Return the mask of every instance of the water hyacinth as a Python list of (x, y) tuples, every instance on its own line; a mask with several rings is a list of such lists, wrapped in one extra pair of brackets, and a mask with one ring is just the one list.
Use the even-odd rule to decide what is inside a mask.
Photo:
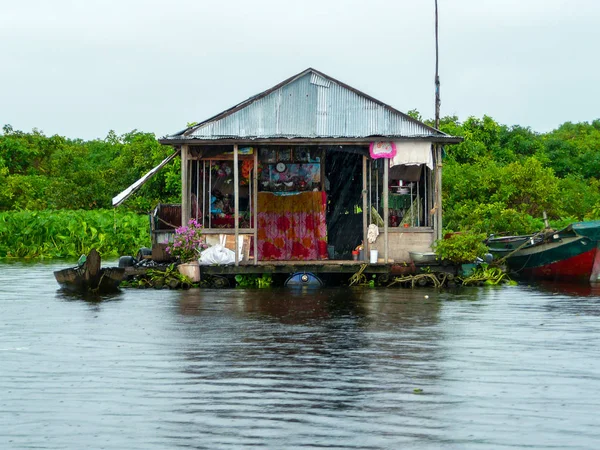
[(189, 262), (197, 259), (201, 252), (208, 247), (202, 235), (202, 227), (195, 219), (191, 219), (186, 226), (181, 226), (175, 230), (175, 235), (173, 244), (166, 248), (167, 253), (174, 257), (178, 258), (182, 262)]

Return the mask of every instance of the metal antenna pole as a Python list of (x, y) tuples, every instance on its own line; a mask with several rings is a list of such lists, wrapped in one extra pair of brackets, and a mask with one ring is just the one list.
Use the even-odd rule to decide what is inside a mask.
[(435, 70), (435, 128), (439, 130), (440, 120), (440, 91), (439, 68), (439, 57), (438, 34), (438, 2), (439, 1), (435, 0), (435, 51), (436, 55)]
[[(442, 238), (442, 180), (441, 171), (442, 173), (442, 149), (440, 145), (436, 143), (435, 148), (435, 185), (434, 194), (435, 192), (434, 206), (436, 206), (435, 220), (436, 238), (438, 240)], [(440, 122), (440, 91), (439, 68), (439, 56), (438, 33), (438, 0), (435, 0), (435, 51), (436, 55), (435, 68), (435, 128), (439, 130)]]

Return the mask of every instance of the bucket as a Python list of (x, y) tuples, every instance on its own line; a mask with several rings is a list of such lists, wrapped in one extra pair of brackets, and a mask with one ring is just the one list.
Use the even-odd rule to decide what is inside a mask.
[(376, 264), (378, 261), (378, 250), (370, 250), (370, 263), (372, 264)]
[(179, 264), (177, 267), (179, 272), (183, 275), (187, 277), (194, 283), (198, 283), (200, 280), (200, 269), (199, 265), (197, 261), (193, 262)]

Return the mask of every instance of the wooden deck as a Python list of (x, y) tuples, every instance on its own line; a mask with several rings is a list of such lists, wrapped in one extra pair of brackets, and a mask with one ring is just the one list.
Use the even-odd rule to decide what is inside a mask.
[(357, 272), (363, 264), (368, 264), (364, 271), (367, 273), (389, 273), (391, 264), (377, 263), (379, 264), (369, 264), (364, 261), (342, 260), (302, 261), (260, 261), (256, 264), (252, 261), (240, 262), (241, 265), (201, 266), (201, 273), (208, 275), (262, 274), (263, 273), (285, 273), (289, 274), (299, 272), (326, 273), (347, 273), (351, 274)]

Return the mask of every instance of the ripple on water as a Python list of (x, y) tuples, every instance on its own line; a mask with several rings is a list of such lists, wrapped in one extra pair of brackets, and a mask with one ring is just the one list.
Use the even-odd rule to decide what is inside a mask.
[(85, 449), (150, 448), (322, 448), (483, 448), (520, 447), (551, 448), (594, 448), (599, 439), (597, 412), (600, 405), (600, 297), (598, 291), (549, 286), (462, 289), (457, 291), (375, 289), (328, 289), (307, 293), (278, 290), (129, 291), (99, 300), (83, 299), (58, 293), (52, 274), (59, 264), (10, 264), (1, 266), (0, 370), (0, 448)]

